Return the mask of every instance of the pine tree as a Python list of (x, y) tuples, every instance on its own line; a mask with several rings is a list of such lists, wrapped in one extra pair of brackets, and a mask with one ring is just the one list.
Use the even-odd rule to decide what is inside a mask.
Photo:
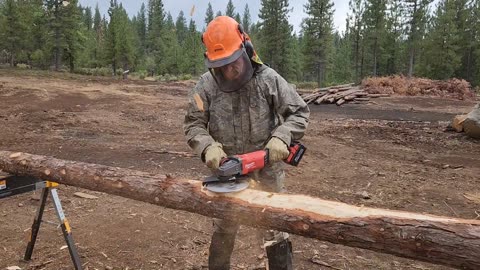
[(364, 23), (362, 19), (364, 16), (365, 9), (365, 5), (363, 0), (350, 0), (349, 5), (350, 11), (352, 13), (348, 16), (347, 23), (348, 40), (351, 45), (352, 51), (352, 60), (354, 72), (354, 81), (358, 83), (363, 77), (363, 47)]
[(175, 27), (177, 32), (177, 36), (179, 44), (182, 45), (185, 41), (187, 37), (188, 33), (186, 18), (185, 19), (184, 12), (182, 11), (180, 11), (176, 21)]
[(419, 47), (422, 47), (421, 44), (423, 42), (423, 38), (425, 34), (428, 20), (428, 8), (430, 4), (433, 0), (404, 0), (406, 13), (407, 23), (406, 33), (408, 37), (408, 49), (409, 53), (408, 72), (408, 76), (411, 77), (414, 75), (414, 71)]
[(118, 60), (117, 50), (118, 44), (117, 45), (119, 33), (118, 22), (117, 23), (118, 18), (117, 14), (118, 6), (117, 0), (110, 0), (110, 6), (108, 12), (110, 18), (107, 30), (106, 41), (105, 45), (106, 49), (106, 57), (110, 62), (113, 73), (113, 75), (116, 75)]
[(162, 70), (169, 74), (180, 74), (180, 69), (182, 57), (182, 49), (179, 45), (176, 32), (175, 25), (173, 18), (168, 11), (166, 22), (165, 20), (164, 30), (162, 34), (166, 50), (165, 51), (165, 57), (163, 62), (162, 60), (162, 66), (161, 70)]
[(164, 52), (166, 49), (161, 36), (163, 27), (164, 19), (164, 11), (163, 4), (162, 0), (149, 0), (148, 11), (147, 43), (147, 50), (148, 58), (145, 60), (148, 61), (149, 72), (152, 74), (162, 72), (159, 67), (164, 65), (160, 62), (162, 62), (165, 56)]
[(101, 20), (102, 20), (98, 5), (98, 3), (95, 8), (95, 10), (93, 22), (93, 28), (96, 33), (99, 33), (97, 32), (101, 31)]
[(457, 69), (455, 73), (455, 77), (471, 80), (469, 76), (470, 63), (472, 47), (471, 49), (472, 37), (472, 25), (469, 24), (470, 10), (468, 4), (469, 0), (454, 0), (455, 14), (456, 12), (455, 22), (456, 26), (459, 31), (459, 37), (457, 45), (461, 59), (461, 66)]
[(372, 68), (372, 75), (375, 76), (380, 75), (378, 74), (379, 68), (379, 59), (383, 52), (385, 32), (386, 1), (387, 0), (366, 0), (366, 3), (364, 17), (363, 19), (365, 24), (365, 40), (368, 52), (372, 53), (371, 54), (369, 60), (372, 62), (369, 62)]
[(47, 15), (50, 35), (48, 35), (54, 39), (51, 42), (53, 48), (54, 56), (55, 70), (59, 71), (63, 59), (67, 60), (71, 71), (73, 71), (75, 67), (75, 61), (82, 46), (83, 38), (80, 29), (82, 20), (80, 15), (80, 11), (77, 0), (66, 1), (54, 0), (46, 0), (45, 3)]
[(471, 57), (470, 66), (472, 68), (467, 71), (468, 77), (471, 77), (471, 81), (474, 85), (479, 86), (480, 84), (480, 0), (474, 0), (471, 4), (471, 8), (469, 20), (469, 24), (472, 28), (471, 35)]
[(221, 11), (217, 11), (215, 18), (216, 17), (222, 16), (222, 12)]
[(95, 10), (93, 22), (93, 28), (95, 41), (95, 45), (93, 55), (93, 67), (99, 67), (103, 65), (104, 56), (103, 53), (105, 35), (104, 34), (106, 30), (103, 26), (102, 18), (100, 14), (99, 8), (97, 3)]
[(75, 61), (75, 65), (81, 67), (95, 67), (95, 54), (96, 46), (95, 37), (95, 33), (93, 29), (93, 20), (90, 7), (81, 7), (79, 4), (79, 11), (81, 14), (82, 22), (81, 20), (81, 25), (78, 31), (79, 35), (82, 37), (81, 42), (82, 45), (79, 49)]
[(143, 55), (146, 50), (147, 32), (147, 23), (146, 12), (146, 8), (144, 3), (142, 3), (141, 7), (137, 15), (136, 31), (139, 39), (140, 51)]
[(201, 46), (200, 37), (200, 33), (197, 32), (195, 22), (192, 18), (189, 23), (187, 36), (185, 42), (185, 50), (183, 55), (186, 60), (183, 64), (183, 69), (184, 73), (192, 74), (197, 76), (201, 70), (203, 71), (202, 67), (203, 65), (203, 50)]
[(332, 45), (333, 35), (332, 31), (333, 27), (333, 3), (329, 0), (309, 0), (305, 6), (305, 11), (308, 17), (304, 20), (303, 27), (303, 36), (305, 40), (304, 54), (305, 56), (305, 68), (309, 71), (310, 75), (309, 78), (315, 78), (319, 88), (325, 84), (327, 70), (330, 64), (331, 56), (333, 48)]
[(106, 42), (107, 50), (106, 49), (107, 56), (111, 63), (112, 70), (114, 75), (117, 74), (117, 70), (120, 66), (125, 70), (129, 69), (135, 59), (135, 52), (133, 46), (134, 29), (133, 28), (126, 12), (122, 5), (118, 5), (117, 0), (111, 0), (109, 11), (110, 20), (108, 26), (107, 38)]
[(93, 20), (92, 17), (92, 12), (91, 7), (85, 7), (84, 9), (83, 16), (84, 24), (86, 27), (88, 31), (92, 29)]
[(242, 22), (241, 17), (242, 16), (238, 13), (237, 12), (234, 18), (240, 25)]
[(291, 38), (290, 41), (290, 46), (292, 54), (291, 57), (291, 63), (289, 73), (291, 73), (290, 78), (297, 82), (299, 82), (303, 81), (304, 76), (303, 69), (304, 56), (302, 53), (302, 39), (298, 37), (296, 33), (294, 33)]
[(383, 74), (390, 75), (398, 73), (401, 69), (401, 56), (403, 52), (402, 31), (403, 33), (403, 8), (401, 0), (390, 0), (386, 16), (385, 40), (384, 47), (384, 52), (381, 58), (381, 65), (383, 68)]
[(122, 67), (124, 71), (128, 71), (135, 60), (134, 37), (135, 30), (133, 29), (132, 24), (129, 19), (126, 10), (120, 5), (117, 11), (117, 23), (118, 31), (119, 35), (117, 36), (118, 40), (116, 44), (118, 45), (117, 49), (118, 62)]
[(245, 7), (242, 20), (241, 22), (243, 27), (245, 31), (245, 32), (250, 33), (250, 26), (252, 22), (251, 19), (251, 15), (249, 9), (248, 2), (245, 6)]
[(20, 5), (22, 16), (26, 19), (25, 24), (27, 27), (27, 34), (24, 38), (25, 44), (25, 53), (26, 61), (35, 66), (45, 68), (48, 66), (49, 55), (46, 50), (47, 38), (47, 30), (46, 19), (44, 13), (43, 0), (29, 0), (24, 2)]
[(291, 53), (290, 43), (292, 28), (288, 21), (288, 13), (290, 12), (288, 0), (262, 0), (259, 18), (261, 19), (260, 24), (260, 33), (259, 37), (261, 41), (260, 51), (261, 51), (260, 57), (273, 68), (283, 76), (287, 78), (290, 76), (289, 71), (290, 67)]
[(5, 23), (2, 40), (2, 44), (7, 50), (10, 56), (10, 66), (14, 66), (16, 57), (22, 50), (25, 44), (24, 39), (26, 35), (27, 26), (20, 15), (19, 4), (14, 0), (6, 0), (3, 4), (3, 10), (2, 8)]
[(227, 4), (225, 15), (230, 17), (234, 18), (235, 14), (235, 8), (232, 2), (232, 0), (229, 0)]
[(458, 42), (460, 38), (459, 31), (455, 22), (456, 14), (455, 2), (451, 0), (441, 0), (438, 4), (434, 16), (431, 28), (426, 38), (426, 45), (425, 56), (423, 60), (423, 74), (431, 78), (438, 79), (447, 79), (453, 76), (455, 72), (461, 65), (461, 56), (458, 51)]
[(207, 8), (206, 14), (205, 16), (205, 20), (204, 20), (206, 25), (208, 25), (214, 18), (214, 12), (211, 4), (209, 1)]
[(346, 34), (343, 38), (338, 32), (334, 32), (334, 48), (333, 63), (334, 63), (329, 81), (327, 82), (330, 84), (339, 84), (348, 83), (352, 82), (353, 77), (351, 66), (352, 53), (350, 36)]

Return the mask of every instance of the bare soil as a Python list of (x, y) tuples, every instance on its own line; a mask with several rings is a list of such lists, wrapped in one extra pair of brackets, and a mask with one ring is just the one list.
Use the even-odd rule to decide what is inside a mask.
[[(287, 184), (290, 193), (299, 193), (351, 204), (473, 219), (479, 217), (480, 205), (468, 200), (463, 194), (480, 192), (480, 143), (461, 134), (446, 131), (446, 127), (455, 114), (468, 113), (475, 102), (421, 97), (392, 97), (374, 100), (371, 104), (349, 104), (339, 107), (332, 105), (313, 105), (309, 129), (303, 141), (309, 150), (298, 168), (289, 168)], [(201, 179), (209, 173), (198, 157), (169, 154), (164, 151), (190, 151), (183, 137), (182, 125), (188, 93), (195, 82), (162, 83), (118, 80), (53, 73), (0, 70), (0, 149), (46, 155), (64, 159), (88, 162), (197, 179)], [(208, 249), (212, 227), (210, 218), (69, 186), (60, 186), (59, 193), (85, 269), (206, 269)], [(0, 270), (13, 265), (24, 269), (73, 269), (60, 229), (46, 222), (42, 226), (31, 262), (21, 261), (38, 203), (38, 191), (0, 200)], [(293, 235), (295, 269), (449, 269), (444, 267), (360, 249), (352, 248)], [(265, 259), (255, 228), (241, 227), (233, 256), (232, 269), (263, 269)], [(51, 203), (48, 203), (44, 220), (58, 222)], [(74, 196), (79, 191), (95, 195), (99, 199), (87, 199)], [(313, 263), (312, 257), (318, 258), (322, 263)], [(370, 195), (368, 200), (361, 194), (365, 191)]]

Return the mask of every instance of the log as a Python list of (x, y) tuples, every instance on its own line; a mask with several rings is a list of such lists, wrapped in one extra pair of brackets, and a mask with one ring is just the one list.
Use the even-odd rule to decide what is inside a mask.
[(456, 115), (452, 121), (452, 126), (455, 131), (461, 133), (459, 132), (463, 132), (464, 128), (463, 127), (463, 122), (467, 119), (467, 115)]
[(308, 97), (304, 98), (304, 101), (308, 104), (312, 102), (313, 102), (319, 98), (324, 96), (328, 94), (328, 92), (324, 91), (326, 92), (321, 92), (310, 95)]
[(292, 195), (271, 193), (250, 189), (241, 192), (222, 195), (212, 193), (202, 189), (201, 182), (190, 179), (174, 178), (168, 175), (155, 174), (108, 166), (56, 159), (51, 157), (4, 151), (0, 151), (0, 169), (11, 174), (30, 176), (87, 189), (103, 192), (170, 208), (192, 212), (206, 216), (234, 220), (249, 226), (274, 229), (334, 243), (367, 249), (449, 266), (467, 269), (480, 269), (480, 221), (437, 216), (354, 206), (334, 201), (328, 201), (302, 195)]
[(342, 98), (340, 99), (336, 102), (337, 107), (338, 106), (340, 106), (345, 103), (346, 100)]
[(391, 95), (389, 94), (369, 94), (366, 96), (373, 98), (384, 97), (388, 97)]
[(368, 101), (371, 99), (368, 97), (358, 97), (354, 98), (354, 101)]

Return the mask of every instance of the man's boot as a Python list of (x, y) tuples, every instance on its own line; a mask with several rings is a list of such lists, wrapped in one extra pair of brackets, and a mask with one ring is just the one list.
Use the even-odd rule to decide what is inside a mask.
[(232, 252), (234, 247), (235, 239), (236, 234), (230, 234), (214, 232), (212, 238), (209, 250), (209, 256), (208, 260), (209, 266), (209, 270), (230, 270), (230, 260)]
[(292, 246), (291, 242), (287, 239), (274, 243), (265, 247), (267, 255), (268, 263), (268, 270), (293, 270), (293, 259)]

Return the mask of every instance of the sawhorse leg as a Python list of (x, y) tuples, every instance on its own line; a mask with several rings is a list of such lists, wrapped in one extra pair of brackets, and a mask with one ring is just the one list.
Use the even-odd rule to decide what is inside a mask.
[[(47, 186), (42, 191), (41, 200), (40, 205), (37, 211), (35, 219), (32, 226), (31, 236), (25, 253), (24, 260), (30, 260), (33, 252), (33, 250), (41, 223), (45, 206), (49, 192), (51, 195), (57, 215), (57, 216), (61, 223), (62, 232), (68, 247), (71, 258), (74, 264), (75, 270), (81, 270), (82, 268), (80, 258), (76, 249), (74, 241), (71, 233), (71, 229), (67, 219), (65, 217), (56, 188), (54, 188)], [(52, 183), (47, 182), (47, 185)]]

